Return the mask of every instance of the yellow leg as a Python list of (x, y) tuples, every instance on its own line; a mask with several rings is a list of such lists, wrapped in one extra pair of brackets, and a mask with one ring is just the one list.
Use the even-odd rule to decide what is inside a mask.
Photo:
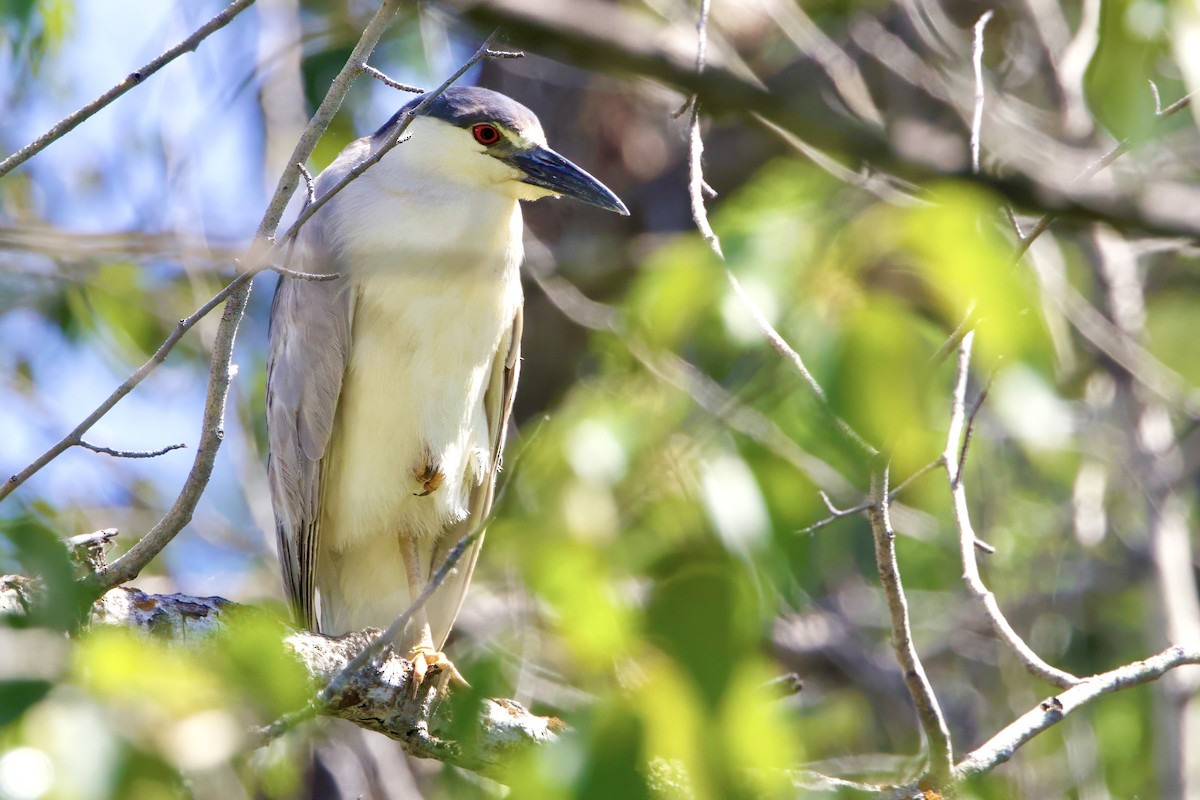
[[(416, 643), (405, 658), (412, 664), (411, 688), (414, 695), (423, 683), (428, 672), (435, 668), (441, 671), (445, 677), (463, 686), (469, 685), (455, 666), (434, 644), (425, 608), (421, 607), (414, 614), (408, 625), (415, 626), (419, 634)], [(401, 537), (401, 549), (406, 571), (411, 601), (414, 603), (426, 584), (426, 578), (422, 571), (417, 543), (414, 537)]]

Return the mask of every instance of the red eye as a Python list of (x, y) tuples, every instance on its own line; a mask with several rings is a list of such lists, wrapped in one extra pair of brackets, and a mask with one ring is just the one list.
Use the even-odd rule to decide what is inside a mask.
[(472, 127), (473, 136), (477, 142), (487, 147), (491, 147), (500, 141), (501, 135), (496, 127), (490, 124), (478, 124)]

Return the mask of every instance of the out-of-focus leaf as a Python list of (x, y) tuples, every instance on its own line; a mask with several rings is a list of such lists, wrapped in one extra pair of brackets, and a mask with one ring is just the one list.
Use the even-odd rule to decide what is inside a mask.
[(838, 369), (828, 388), (832, 407), (867, 441), (878, 443), (891, 456), (896, 475), (908, 475), (933, 459), (940, 451), (939, 434), (930, 425), (928, 414), (939, 395), (932, 381), (928, 350), (914, 334), (921, 322), (889, 298), (874, 295), (869, 303), (846, 320)]
[(25, 680), (10, 680), (0, 681), (0, 730), (16, 721), (29, 709), (41, 701), (54, 685), (48, 680), (27, 679)]
[(1156, 61), (1166, 53), (1165, 33), (1168, 16), (1167, 0), (1102, 0), (1098, 44), (1086, 72), (1084, 84), (1086, 98), (1096, 118), (1118, 138), (1134, 137), (1141, 138), (1149, 132), (1155, 121), (1155, 105), (1148, 81), (1161, 79)]
[(259, 717), (268, 721), (304, 705), (311, 696), (307, 671), (283, 643), (284, 626), (276, 620), (261, 612), (237, 613), (226, 612), (225, 619), (227, 628), (212, 642), (210, 663), (234, 694), (252, 704)]
[(554, 607), (560, 631), (576, 658), (590, 669), (608, 669), (615, 657), (627, 651), (633, 626), (629, 610), (617, 600), (608, 582), (609, 574), (602, 549), (582, 542), (563, 540), (552, 540), (530, 557), (530, 579), (533, 586)]
[(990, 368), (998, 358), (1023, 358), (1043, 362), (1049, 347), (1035, 301), (1025, 282), (1028, 274), (1013, 264), (1011, 248), (991, 224), (999, 204), (995, 198), (972, 187), (959, 184), (941, 184), (936, 191), (937, 204), (903, 211), (900, 243), (915, 260), (915, 265), (926, 280), (948, 331), (961, 323), (968, 308), (974, 307), (977, 319), (976, 346)]
[(1147, 345), (1150, 351), (1165, 364), (1178, 372), (1193, 386), (1200, 385), (1200, 360), (1195, 356), (1196, 338), (1196, 310), (1200, 303), (1200, 294), (1193, 291), (1182, 291), (1178, 290), (1148, 298), (1146, 321)]
[(67, 301), (73, 317), (81, 322), (85, 328), (94, 328), (110, 337), (119, 347), (124, 357), (134, 362), (139, 362), (159, 345), (166, 335), (161, 321), (152, 312), (155, 303), (150, 302), (142, 278), (142, 270), (137, 264), (122, 262), (105, 264), (98, 269), (90, 282), (67, 293)]
[(657, 580), (645, 615), (651, 641), (677, 662), (694, 680), (700, 693), (710, 708), (716, 708), (727, 688), (733, 671), (752, 645), (759, 631), (759, 618), (753, 593), (743, 563), (715, 550), (712, 555), (686, 558), (667, 564)]
[(35, 74), (43, 58), (56, 53), (69, 32), (74, 15), (74, 0), (4, 0), (0, 5), (0, 27), (11, 41), (29, 43), (28, 53), (31, 59), (29, 65)]
[(754, 798), (790, 798), (796, 795), (788, 775), (790, 770), (803, 761), (803, 753), (795, 732), (787, 721), (788, 713), (775, 695), (764, 687), (773, 675), (755, 660), (744, 662), (735, 673), (723, 698), (715, 730), (721, 734), (723, 747), (728, 756), (739, 793)]
[(82, 621), (92, 599), (75, 581), (75, 570), (64, 542), (42, 521), (30, 513), (6, 522), (2, 533), (14, 546), (16, 559), (23, 574), (30, 577), (36, 576), (43, 581), (44, 591), (37, 594), (26, 624), (44, 626), (62, 630), (72, 630)]
[(630, 713), (629, 709), (619, 704), (598, 714), (588, 742), (589, 754), (575, 794), (577, 800), (650, 800), (651, 796), (642, 762), (644, 730), (637, 715)]
[(202, 711), (221, 707), (234, 698), (227, 694), (211, 664), (204, 662), (196, 651), (117, 628), (95, 628), (80, 639), (74, 651), (76, 680), (97, 697), (163, 719), (177, 719)]
[(721, 265), (699, 238), (686, 238), (673, 242), (657, 251), (643, 266), (643, 272), (627, 298), (626, 309), (632, 325), (652, 345), (676, 351), (695, 334), (716, 307), (716, 302), (724, 293), (724, 277)]
[(644, 722), (645, 738), (644, 763), (657, 797), (703, 800), (715, 799), (717, 790), (713, 783), (705, 746), (709, 721), (704, 709), (704, 700), (697, 691), (694, 683), (675, 662), (656, 654), (638, 660), (643, 673), (640, 677), (636, 694), (637, 709)]

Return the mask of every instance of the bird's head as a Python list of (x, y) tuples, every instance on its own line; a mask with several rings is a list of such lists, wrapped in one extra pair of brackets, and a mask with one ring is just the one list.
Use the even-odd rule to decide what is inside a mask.
[[(549, 147), (540, 123), (532, 111), (503, 94), (477, 87), (451, 87), (433, 100), (410, 126), (411, 140), (400, 146), (408, 163), (419, 162), (423, 168), (437, 174), (443, 180), (498, 191), (519, 200), (534, 200), (549, 196), (566, 196), (625, 216), (629, 213), (622, 201), (600, 182)], [(381, 142), (391, 129), (423, 100), (424, 95), (411, 101), (374, 135)]]

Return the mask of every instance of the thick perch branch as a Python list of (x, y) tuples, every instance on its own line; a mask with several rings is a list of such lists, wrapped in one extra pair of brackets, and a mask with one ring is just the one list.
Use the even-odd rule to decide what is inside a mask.
[[(566, 725), (556, 718), (534, 715), (514, 699), (491, 699), (484, 701), (471, 749), (435, 736), (438, 718), (431, 710), (434, 681), (427, 681), (424, 691), (414, 697), (410, 686), (411, 664), (387, 645), (361, 666), (344, 675), (345, 668), (367, 647), (378, 631), (367, 629), (335, 638), (308, 632), (294, 632), (284, 637), (285, 644), (306, 668), (315, 690), (325, 687), (337, 676), (342, 685), (332, 702), (323, 708), (297, 712), (294, 718), (306, 718), (316, 713), (344, 719), (397, 740), (410, 755), (435, 759), (486, 774), (497, 774), (507, 754), (525, 747), (553, 742)], [(111, 589), (92, 606), (92, 625), (115, 625), (174, 639), (193, 641), (225, 631), (224, 615), (239, 606), (220, 597), (194, 597), (180, 594), (150, 595), (129, 587)], [(0, 577), (0, 614), (23, 614), (32, 604), (37, 582), (13, 575)], [(259, 731), (258, 741), (261, 745), (293, 724), (295, 720)]]

